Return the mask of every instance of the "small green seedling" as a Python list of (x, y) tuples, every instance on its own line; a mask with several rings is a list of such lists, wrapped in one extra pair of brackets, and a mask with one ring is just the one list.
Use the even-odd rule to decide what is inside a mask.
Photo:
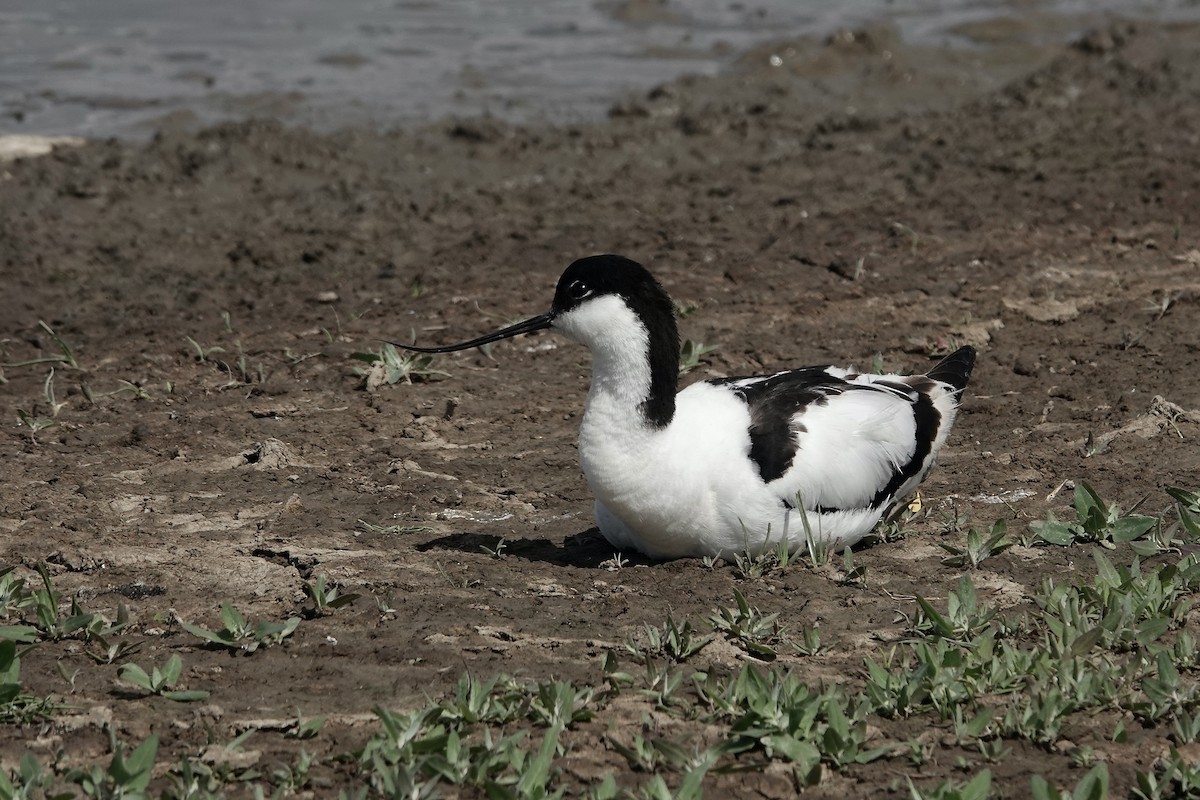
[(42, 580), (43, 588), (32, 591), (32, 606), (35, 611), (36, 620), (35, 625), (42, 637), (54, 640), (58, 640), (72, 635), (91, 626), (98, 617), (94, 614), (85, 612), (79, 603), (77, 595), (71, 598), (68, 613), (64, 616), (60, 609), (60, 596), (53, 587), (47, 568), (44, 563), (38, 563), (36, 568)]
[(896, 220), (891, 226), (891, 231), (894, 235), (906, 238), (909, 240), (911, 252), (916, 252), (921, 242), (921, 235), (909, 226)]
[(490, 548), (485, 545), (481, 544), (480, 549), (494, 559), (502, 559), (505, 554), (504, 552), (507, 546), (505, 540), (502, 536), (497, 542), (494, 548)]
[(686, 339), (681, 345), (679, 373), (684, 374), (699, 366), (703, 356), (717, 349), (719, 345), (705, 345), (704, 343)]
[(296, 724), (285, 731), (285, 736), (292, 738), (304, 740), (314, 738), (322, 730), (327, 718), (323, 715), (304, 719), (297, 710)]
[(49, 717), (55, 706), (52, 700), (35, 696), (24, 691), (21, 684), (20, 671), (21, 663), (16, 641), (10, 639), (0, 641), (0, 723), (7, 724), (11, 723), (24, 724)]
[(1103, 453), (1111, 443), (1112, 439), (1103, 437), (1097, 440), (1092, 431), (1089, 431), (1082, 446), (1080, 451), (1083, 458), (1089, 458)]
[(898, 503), (875, 527), (870, 535), (875, 540), (885, 543), (893, 543), (905, 540), (912, 531), (910, 523), (927, 515), (928, 511), (923, 507), (918, 493), (911, 501)]
[(824, 651), (820, 634), (820, 628), (818, 624), (814, 624), (811, 628), (803, 628), (801, 631), (801, 641), (792, 643), (798, 655), (807, 656), (815, 656)]
[(643, 632), (644, 644), (635, 640), (633, 636), (629, 637), (625, 646), (627, 651), (644, 663), (651, 657), (662, 656), (675, 663), (682, 663), (699, 652), (713, 640), (713, 635), (699, 635), (693, 628), (689, 620), (684, 620), (682, 624), (677, 624), (668, 611), (666, 624), (661, 628), (645, 624)]
[(354, 593), (343, 594), (337, 587), (327, 583), (326, 575), (322, 574), (314, 582), (305, 582), (303, 588), (305, 594), (313, 603), (312, 616), (324, 615), (344, 606), (351, 604), (361, 596)]
[(734, 588), (735, 608), (722, 607), (709, 618), (714, 630), (722, 633), (731, 641), (753, 656), (766, 661), (771, 661), (778, 657), (777, 647), (784, 642), (783, 628), (778, 621), (779, 613), (764, 614), (756, 608), (751, 607), (739, 590)]
[(55, 372), (52, 367), (43, 385), (43, 396), (50, 413), (51, 417), (57, 417), (60, 411), (69, 404), (65, 402), (57, 402), (55, 397), (54, 388), (54, 378)]
[(179, 620), (181, 627), (188, 632), (210, 643), (252, 654), (259, 646), (266, 644), (278, 644), (295, 631), (301, 621), (300, 617), (291, 617), (283, 623), (264, 621), (251, 625), (237, 609), (227, 603), (221, 605), (221, 617), (225, 627), (215, 632)]
[(843, 571), (839, 583), (843, 585), (850, 585), (865, 586), (867, 571), (867, 566), (863, 564), (855, 564), (854, 553), (848, 545), (843, 552)]
[(801, 518), (804, 522), (805, 534), (805, 549), (810, 566), (815, 570), (820, 570), (830, 564), (835, 550), (830, 540), (814, 534), (810, 527), (806, 516), (802, 514)]
[(1160, 298), (1152, 298), (1143, 309), (1146, 313), (1155, 314), (1154, 323), (1160, 320), (1168, 314), (1178, 299), (1180, 295), (1177, 293), (1164, 292)]
[(93, 634), (89, 636), (90, 642), (97, 643), (101, 649), (100, 653), (89, 650), (84, 653), (97, 664), (105, 665), (112, 664), (121, 659), (129, 657), (141, 649), (142, 643), (134, 643), (127, 640), (121, 640), (110, 642), (100, 634)]
[(1106, 504), (1087, 482), (1079, 481), (1075, 489), (1076, 522), (1058, 521), (1051, 512), (1048, 520), (1031, 523), (1031, 528), (1037, 536), (1048, 543), (1063, 546), (1079, 543), (1096, 543), (1108, 549), (1114, 549), (1117, 544), (1131, 542), (1145, 535), (1157, 522), (1156, 518), (1142, 515), (1122, 515), (1118, 506)]
[(120, 680), (167, 699), (183, 702), (202, 700), (209, 697), (209, 692), (201, 690), (176, 690), (172, 688), (177, 684), (182, 672), (182, 660), (174, 653), (162, 667), (153, 666), (148, 674), (142, 667), (132, 662), (122, 665), (117, 676)]
[[(94, 406), (97, 400), (127, 392), (133, 394), (136, 399), (147, 401), (150, 397), (149, 392), (142, 387), (123, 379), (119, 379), (117, 383), (122, 384), (117, 388), (107, 392), (94, 392), (88, 384), (81, 384), (81, 390), (88, 403)], [(168, 394), (173, 390), (169, 387)]]
[(1031, 800), (1106, 800), (1110, 797), (1109, 790), (1109, 775), (1107, 766), (1104, 762), (1100, 762), (1081, 778), (1073, 790), (1061, 789), (1051, 784), (1039, 774), (1031, 778)]
[(31, 752), (26, 751), (16, 769), (10, 773), (8, 769), (0, 769), (0, 797), (21, 800), (25, 798), (43, 797), (55, 800), (71, 796), (63, 794), (56, 794), (51, 790), (58, 779), (50, 765), (43, 766)]
[(1166, 492), (1177, 501), (1177, 510), (1182, 526), (1192, 537), (1200, 538), (1200, 493), (1187, 491), (1176, 487), (1167, 487)]
[(36, 439), (36, 434), (57, 424), (52, 419), (38, 416), (18, 407), (17, 413), (20, 423), (29, 428), (31, 438)]
[(949, 591), (947, 599), (947, 609), (945, 614), (940, 613), (922, 596), (915, 597), (919, 610), (914, 628), (918, 631), (928, 636), (957, 641), (968, 641), (985, 629), (997, 612), (986, 603), (978, 600), (975, 587), (968, 574), (963, 574), (956, 589)]
[(432, 368), (433, 355), (416, 353), (403, 355), (391, 343), (384, 343), (378, 352), (356, 352), (351, 354), (350, 358), (367, 363), (368, 367), (355, 367), (353, 372), (363, 378), (363, 387), (368, 391), (374, 391), (383, 385), (393, 385), (399, 383), (412, 384), (414, 380), (427, 380), (435, 376), (449, 376), (446, 372)]
[(209, 362), (214, 354), (226, 352), (224, 348), (216, 345), (206, 348), (190, 336), (185, 336), (185, 338), (195, 351), (198, 362)]
[(259, 362), (252, 371), (239, 338), (236, 342), (237, 357), (234, 363), (236, 370), (236, 376), (233, 371), (229, 371), (230, 377), (239, 379), (240, 383), (248, 385), (266, 383), (266, 374), (263, 364)]
[(50, 356), (19, 362), (1, 364), (2, 367), (14, 368), (42, 364), (61, 364), (76, 369), (80, 368), (71, 347), (44, 321), (39, 320), (38, 325), (43, 331), (53, 339), (61, 353)]
[(985, 769), (964, 785), (951, 780), (946, 780), (929, 789), (921, 789), (912, 783), (911, 779), (907, 778), (910, 800), (987, 800), (991, 793), (991, 775), (990, 770)]
[(939, 547), (952, 555), (942, 560), (943, 564), (954, 567), (976, 569), (987, 559), (999, 555), (1013, 546), (1014, 542), (1007, 540), (1007, 527), (1004, 520), (997, 520), (993, 525), (989, 538), (985, 541), (977, 529), (971, 528), (968, 532), (965, 548), (939, 542)]
[(781, 538), (774, 547), (770, 546), (770, 528), (768, 525), (767, 540), (756, 554), (748, 551), (734, 554), (735, 573), (743, 580), (755, 580), (777, 571), (785, 571), (794, 560), (789, 544), (785, 539)]
[(312, 358), (323, 356), (325, 354), (319, 351), (304, 353), (298, 353), (289, 348), (285, 348), (283, 352), (284, 357), (287, 361), (289, 366), (296, 366)]
[[(0, 620), (7, 620), (11, 618), (20, 618), (26, 609), (35, 605), (37, 600), (26, 584), (25, 579), (15, 574), (15, 567), (10, 566), (0, 571)], [(10, 641), (18, 643), (31, 643), (37, 641), (38, 629), (28, 624), (0, 624), (0, 641)]]
[(144, 797), (152, 776), (158, 745), (158, 736), (151, 736), (126, 757), (121, 746), (113, 741), (113, 757), (106, 771), (97, 765), (73, 770), (67, 774), (67, 779), (80, 787), (84, 796), (99, 798), (133, 798)]
[(1171, 747), (1168, 755), (1160, 758), (1152, 771), (1146, 772), (1137, 771), (1135, 778), (1135, 786), (1131, 792), (1130, 797), (1140, 800), (1163, 800), (1167, 798), (1193, 798), (1200, 797), (1200, 765), (1194, 758), (1181, 754), (1175, 747)]

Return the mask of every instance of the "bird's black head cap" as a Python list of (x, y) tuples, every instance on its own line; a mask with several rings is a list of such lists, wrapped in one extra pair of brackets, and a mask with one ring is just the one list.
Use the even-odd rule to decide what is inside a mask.
[(621, 297), (642, 322), (648, 332), (651, 381), (650, 393), (643, 407), (647, 420), (657, 427), (664, 427), (673, 419), (678, 378), (680, 343), (673, 302), (668, 294), (651, 274), (641, 264), (619, 255), (603, 254), (583, 258), (575, 261), (564, 271), (557, 285), (551, 315), (566, 313), (593, 297), (611, 294)]

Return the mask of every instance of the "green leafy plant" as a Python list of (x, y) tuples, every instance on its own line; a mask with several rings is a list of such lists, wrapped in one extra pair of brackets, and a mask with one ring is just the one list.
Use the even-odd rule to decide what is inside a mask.
[(866, 585), (867, 565), (856, 563), (853, 551), (851, 547), (846, 547), (843, 552), (843, 563), (842, 574), (839, 580), (840, 584), (849, 586), (854, 585), (862, 587)]
[(675, 301), (675, 310), (677, 318), (681, 320), (686, 319), (700, 309), (701, 303), (694, 301)]
[(86, 651), (86, 655), (97, 664), (112, 664), (121, 659), (132, 655), (141, 649), (141, 643), (136, 643), (125, 640), (120, 640), (111, 643), (99, 637), (94, 637), (102, 649), (99, 653), (92, 650)]
[(32, 605), (35, 615), (35, 626), (42, 638), (57, 640), (70, 636), (80, 631), (85, 630), (97, 620), (97, 615), (83, 610), (76, 595), (71, 598), (67, 613), (64, 615), (60, 607), (62, 603), (60, 596), (54, 588), (47, 568), (44, 563), (38, 563), (35, 568), (42, 580), (42, 588), (31, 591)]
[(681, 345), (679, 373), (684, 374), (698, 367), (705, 355), (716, 350), (719, 345), (709, 345), (686, 338)]
[(1144, 678), (1141, 683), (1141, 689), (1145, 698), (1132, 704), (1135, 714), (1149, 722), (1153, 722), (1163, 717), (1173, 718), (1177, 719), (1200, 706), (1200, 688), (1193, 683), (1182, 679), (1168, 652), (1161, 651), (1157, 654), (1155, 675)]
[(43, 364), (61, 364), (78, 370), (79, 365), (72, 349), (69, 344), (50, 327), (46, 322), (39, 320), (38, 325), (55, 343), (58, 347), (60, 352), (50, 356), (19, 362), (2, 364), (1, 367), (14, 368)]
[(1030, 788), (1032, 800), (1109, 800), (1109, 774), (1106, 764), (1100, 762), (1085, 774), (1072, 790), (1058, 789), (1039, 775), (1032, 776)]
[(209, 692), (201, 690), (176, 690), (172, 688), (178, 683), (182, 670), (182, 660), (177, 654), (173, 654), (162, 667), (152, 666), (150, 673), (134, 662), (123, 664), (118, 673), (119, 679), (125, 682), (167, 699), (183, 702), (189, 702), (208, 698)]
[(1092, 431), (1089, 431), (1080, 449), (1081, 456), (1086, 459), (1099, 455), (1106, 451), (1109, 446), (1112, 442), (1112, 436), (1104, 436), (1097, 438)]
[(501, 559), (505, 556), (504, 552), (507, 546), (507, 544), (504, 538), (500, 537), (493, 548), (490, 548), (485, 545), (481, 544), (480, 549), (494, 559)]
[(1176, 507), (1182, 526), (1193, 539), (1200, 539), (1200, 493), (1188, 491), (1174, 487), (1167, 487), (1166, 492), (1178, 502)]
[(735, 573), (744, 580), (756, 580), (774, 572), (786, 570), (794, 561), (788, 542), (782, 538), (773, 547), (769, 546), (770, 532), (768, 529), (768, 541), (756, 552), (747, 551), (740, 553), (734, 553)]
[(145, 400), (150, 398), (149, 392), (139, 385), (124, 379), (118, 379), (119, 387), (107, 392), (94, 392), (88, 384), (81, 384), (81, 390), (88, 403), (94, 406), (98, 400), (127, 392), (133, 394), (136, 399)]
[(870, 535), (875, 540), (885, 543), (892, 543), (904, 540), (911, 533), (910, 523), (924, 517), (928, 512), (923, 509), (918, 492), (911, 502), (903, 502), (896, 505), (876, 526)]
[(926, 707), (930, 701), (924, 679), (926, 672), (913, 670), (907, 660), (900, 657), (896, 648), (891, 648), (882, 664), (869, 657), (865, 659), (867, 677), (864, 693), (873, 711), (886, 718), (906, 717)]
[(653, 657), (663, 657), (675, 663), (682, 663), (698, 653), (714, 639), (712, 635), (699, 635), (693, 628), (690, 622), (685, 619), (681, 625), (676, 623), (669, 611), (666, 622), (662, 628), (650, 625), (644, 626), (641, 641), (635, 640), (633, 636), (629, 637), (626, 644), (626, 650), (644, 663), (646, 659)]
[(52, 367), (43, 385), (43, 400), (51, 418), (57, 418), (61, 410), (68, 405), (66, 402), (57, 402), (54, 389), (54, 380), (55, 372)]
[(24, 409), (17, 408), (17, 415), (21, 424), (30, 429), (30, 437), (36, 438), (36, 434), (57, 424), (53, 419), (39, 416)]
[(213, 361), (212, 356), (216, 354), (225, 352), (225, 348), (217, 345), (206, 347), (202, 345), (196, 340), (189, 336), (184, 336), (195, 352), (197, 361), (202, 362), (208, 362)]
[(578, 722), (590, 720), (593, 715), (589, 705), (594, 696), (594, 690), (588, 687), (578, 688), (566, 681), (549, 681), (536, 684), (535, 693), (528, 705), (527, 716), (534, 721), (552, 728), (566, 729)]
[(17, 652), (16, 642), (9, 640), (0, 641), (0, 723), (25, 723), (48, 717), (56, 705), (48, 698), (41, 698), (25, 692), (21, 684), (20, 675), (21, 660)]
[(230, 604), (224, 603), (221, 607), (221, 616), (224, 627), (220, 630), (214, 632), (180, 620), (179, 625), (189, 633), (213, 644), (250, 653), (254, 652), (259, 646), (266, 644), (278, 644), (295, 631), (302, 619), (293, 616), (284, 622), (261, 621), (251, 625), (240, 612)]
[(141, 798), (145, 796), (151, 778), (158, 747), (158, 736), (151, 736), (126, 756), (121, 746), (113, 741), (113, 756), (108, 767), (104, 769), (97, 765), (89, 768), (75, 769), (68, 773), (67, 779), (78, 786), (84, 796), (95, 798)]
[(1037, 536), (1051, 544), (1063, 546), (1079, 543), (1095, 543), (1112, 550), (1119, 543), (1131, 542), (1145, 535), (1158, 522), (1154, 517), (1130, 514), (1122, 515), (1118, 506), (1105, 503), (1094, 489), (1085, 481), (1080, 481), (1076, 485), (1074, 499), (1077, 518), (1075, 522), (1058, 521), (1052, 513), (1047, 520), (1031, 523), (1031, 527)]
[(820, 634), (820, 628), (818, 624), (814, 624), (811, 628), (802, 628), (800, 641), (793, 643), (796, 651), (799, 655), (808, 656), (815, 656), (825, 651)]
[(696, 687), (702, 698), (712, 706), (718, 719), (727, 718), (732, 720), (725, 748), (731, 754), (758, 751), (770, 758), (794, 763), (796, 779), (803, 784), (819, 780), (819, 763), (825, 762), (839, 769), (855, 764), (869, 763), (885, 755), (892, 747), (867, 748), (867, 727), (860, 705), (852, 704), (838, 686), (818, 691), (807, 685), (793, 673), (774, 669), (762, 670), (748, 665), (731, 680), (723, 681), (710, 676)]
[(778, 621), (779, 613), (764, 614), (750, 605), (739, 590), (734, 588), (735, 608), (723, 607), (709, 618), (714, 630), (722, 633), (731, 641), (751, 655), (766, 661), (774, 660), (778, 655), (778, 648), (784, 643), (783, 628)]
[(1200, 797), (1200, 763), (1181, 755), (1176, 748), (1172, 747), (1168, 755), (1158, 760), (1150, 772), (1137, 771), (1135, 785), (1131, 791), (1131, 797), (1141, 800), (1195, 800)]
[(401, 383), (411, 384), (415, 380), (427, 380), (434, 376), (449, 376), (446, 372), (432, 368), (434, 356), (420, 353), (402, 354), (391, 343), (384, 343), (378, 352), (353, 352), (351, 358), (370, 365), (366, 367), (355, 367), (353, 371), (363, 379), (363, 387), (370, 391), (374, 391), (380, 386)]
[[(15, 573), (15, 567), (7, 567), (0, 571), (0, 621), (22, 620), (25, 610), (36, 604), (37, 600), (28, 587), (25, 579)], [(0, 629), (0, 640), (8, 640), (20, 643), (30, 643), (36, 641), (39, 633), (37, 628), (27, 624), (1, 624)]]
[(335, 586), (328, 583), (325, 574), (320, 574), (315, 581), (304, 583), (303, 588), (305, 594), (313, 604), (311, 616), (321, 616), (355, 602), (361, 595), (354, 593), (343, 593)]
[(991, 775), (990, 770), (985, 769), (968, 782), (960, 783), (950, 780), (944, 781), (932, 788), (926, 789), (919, 789), (907, 777), (910, 800), (985, 800), (990, 796), (991, 788)]
[(15, 769), (11, 771), (0, 768), (0, 798), (7, 800), (22, 800), (36, 798), (46, 798), (46, 800), (69, 800), (70, 794), (61, 792), (55, 793), (53, 789), (56, 777), (52, 768), (42, 766), (32, 753), (26, 752)]
[(946, 613), (941, 613), (922, 597), (916, 596), (919, 612), (914, 626), (917, 631), (927, 635), (956, 640), (968, 640), (984, 629), (996, 614), (995, 610), (979, 600), (973, 583), (968, 575), (964, 574), (960, 579), (957, 588), (948, 593)]
[(989, 538), (985, 541), (977, 529), (972, 528), (968, 531), (966, 545), (962, 548), (942, 542), (937, 543), (940, 547), (951, 555), (943, 559), (942, 563), (952, 567), (976, 569), (986, 560), (1002, 553), (1015, 544), (1007, 539), (1007, 527), (1004, 520), (997, 520), (993, 525)]

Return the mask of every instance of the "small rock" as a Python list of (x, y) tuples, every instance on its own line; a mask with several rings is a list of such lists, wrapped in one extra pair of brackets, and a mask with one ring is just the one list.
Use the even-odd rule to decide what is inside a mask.
[(1036, 363), (1025, 357), (1018, 357), (1013, 365), (1013, 372), (1018, 375), (1030, 377), (1036, 377), (1038, 374), (1038, 368)]
[(63, 136), (44, 136), (15, 134), (0, 136), (0, 162), (11, 161), (20, 158), (34, 157), (48, 154), (56, 147), (76, 147), (84, 144), (85, 140), (79, 137)]

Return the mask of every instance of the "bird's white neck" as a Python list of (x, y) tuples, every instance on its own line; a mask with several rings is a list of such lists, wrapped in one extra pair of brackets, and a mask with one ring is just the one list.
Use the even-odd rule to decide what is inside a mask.
[(640, 316), (620, 297), (612, 295), (598, 298), (555, 319), (554, 327), (587, 346), (593, 355), (592, 379), (584, 421), (584, 427), (598, 423), (608, 427), (629, 429), (639, 427), (660, 429), (669, 424), (673, 415), (678, 365), (677, 338), (673, 319), (668, 320), (668, 337), (660, 331), (651, 331)]

